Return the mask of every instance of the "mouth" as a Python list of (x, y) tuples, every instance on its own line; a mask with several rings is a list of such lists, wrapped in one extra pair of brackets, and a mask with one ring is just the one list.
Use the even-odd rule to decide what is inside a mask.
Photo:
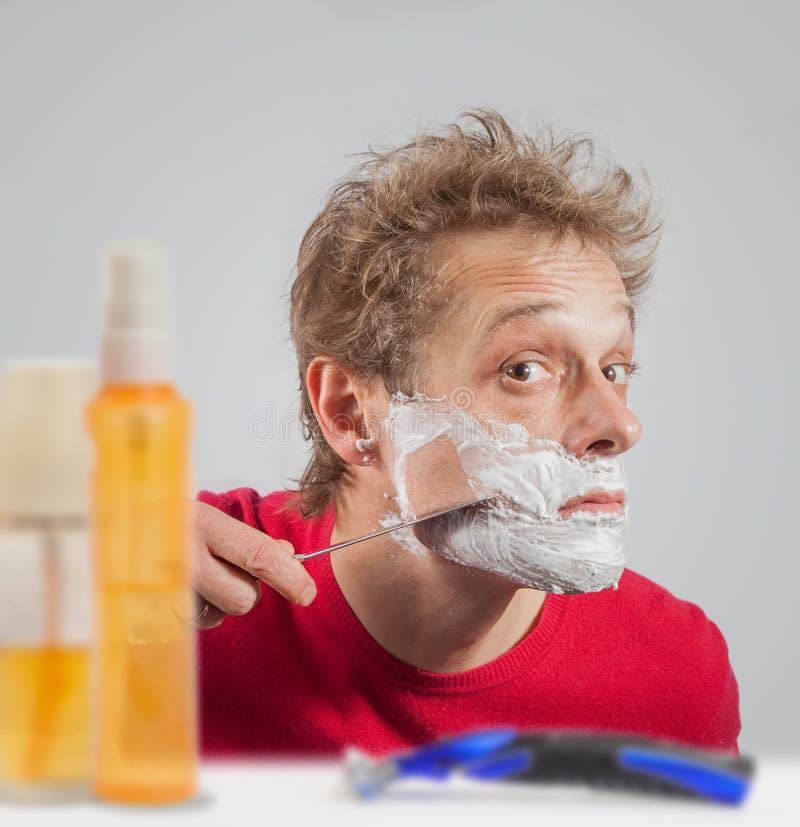
[(625, 503), (625, 493), (621, 491), (596, 491), (570, 499), (558, 509), (559, 517), (564, 520), (578, 511), (595, 512), (618, 512), (623, 510)]

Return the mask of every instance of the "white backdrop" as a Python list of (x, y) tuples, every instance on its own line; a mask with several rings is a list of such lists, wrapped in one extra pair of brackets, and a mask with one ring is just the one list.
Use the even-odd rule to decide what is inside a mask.
[[(285, 318), (285, 297), (298, 244), (327, 190), (367, 145), (406, 141), (419, 126), (437, 127), (471, 106), (490, 105), (521, 125), (548, 120), (565, 129), (591, 133), (624, 164), (640, 163), (650, 172), (667, 217), (655, 289), (641, 322), (638, 356), (643, 368), (630, 393), (645, 434), (628, 461), (633, 515), (628, 565), (702, 607), (727, 637), (741, 692), (742, 750), (796, 751), (800, 740), (795, 592), (797, 579), (796, 309), (798, 304), (796, 233), (800, 110), (796, 93), (798, 16), (793, 3), (683, 2), (361, 2), (226, 2), (0, 0), (0, 357), (94, 354), (98, 323), (98, 249), (112, 237), (154, 235), (168, 243), (174, 267), (181, 387), (196, 405), (196, 486), (222, 489), (248, 484), (265, 492), (285, 484), (303, 468), (304, 452), (294, 416), (298, 388)], [(292, 418), (287, 438), (259, 439), (269, 416)]]

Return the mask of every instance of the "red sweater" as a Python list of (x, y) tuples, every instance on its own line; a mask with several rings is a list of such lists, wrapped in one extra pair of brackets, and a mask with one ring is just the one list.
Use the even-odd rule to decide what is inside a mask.
[[(547, 594), (538, 623), (516, 646), (488, 664), (457, 673), (441, 674), (417, 669), (388, 653), (368, 634), (346, 601), (332, 572), (329, 556), (325, 555), (306, 562), (319, 591), (311, 607), (299, 608), (267, 588), (259, 605), (245, 616), (227, 618), (221, 626), (199, 634), (202, 751), (206, 757), (333, 754), (349, 744), (377, 755), (480, 727), (511, 725), (529, 730), (582, 729), (642, 735), (737, 752), (740, 726), (737, 685), (722, 633), (698, 606), (680, 599), (642, 575), (625, 568), (617, 589), (578, 595)], [(274, 537), (290, 540), (299, 553), (329, 546), (334, 520), (332, 508), (321, 519), (306, 521), (296, 512), (274, 514), (288, 495), (283, 490), (262, 497), (250, 488), (219, 494), (202, 491), (197, 498)]]

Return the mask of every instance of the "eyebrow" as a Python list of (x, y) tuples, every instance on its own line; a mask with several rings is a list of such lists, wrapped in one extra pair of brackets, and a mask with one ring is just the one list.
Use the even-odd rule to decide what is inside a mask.
[[(525, 317), (538, 317), (551, 313), (565, 310), (566, 306), (563, 302), (552, 300), (547, 301), (522, 303), (506, 306), (498, 309), (490, 318), (481, 337), (481, 344), (486, 343), (497, 330), (516, 318)], [(635, 309), (631, 302), (626, 300), (619, 300), (614, 307), (617, 312), (626, 316), (633, 332), (636, 325)]]

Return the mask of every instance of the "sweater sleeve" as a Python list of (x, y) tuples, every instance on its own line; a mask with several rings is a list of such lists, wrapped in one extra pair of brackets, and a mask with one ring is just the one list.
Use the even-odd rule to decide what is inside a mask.
[(741, 731), (741, 723), (739, 705), (739, 694), (738, 683), (730, 663), (727, 644), (718, 628), (712, 624), (718, 638), (721, 649), (720, 655), (725, 665), (722, 675), (721, 689), (717, 694), (718, 701), (715, 713), (701, 740), (703, 745), (708, 748), (729, 751), (739, 756), (738, 737)]

